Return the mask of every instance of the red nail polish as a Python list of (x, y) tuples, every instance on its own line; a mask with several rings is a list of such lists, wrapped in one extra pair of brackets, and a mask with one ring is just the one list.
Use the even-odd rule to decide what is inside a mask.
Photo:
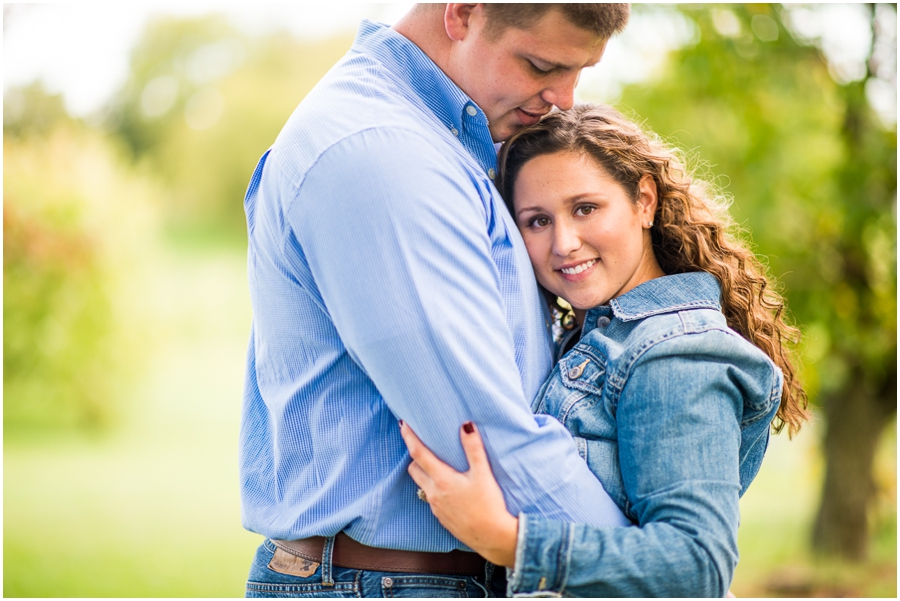
[(401, 418), (399, 421), (398, 419), (399, 426), (401, 426), (401, 428), (404, 422)]
[(472, 423), (473, 422), (467, 422), (463, 424), (463, 429), (466, 434), (472, 434), (474, 431), (474, 427)]

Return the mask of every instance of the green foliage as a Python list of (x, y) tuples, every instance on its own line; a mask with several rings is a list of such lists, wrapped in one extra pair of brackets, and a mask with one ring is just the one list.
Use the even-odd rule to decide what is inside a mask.
[[(896, 131), (883, 128), (865, 101), (862, 81), (841, 86), (830, 77), (826, 60), (816, 47), (798, 43), (785, 25), (784, 9), (776, 5), (726, 5), (715, 7), (690, 5), (681, 9), (697, 30), (697, 42), (673, 53), (658, 80), (624, 90), (621, 104), (647, 118), (650, 129), (714, 162), (708, 170), (721, 176), (714, 181), (733, 197), (732, 214), (750, 231), (760, 253), (768, 258), (771, 269), (784, 286), (793, 313), (805, 332), (805, 381), (811, 393), (831, 393), (846, 385), (852, 369), (861, 368), (865, 378), (880, 381), (896, 367)], [(719, 32), (714, 21), (725, 10), (739, 26), (727, 35)]]
[(240, 35), (216, 17), (188, 20), (164, 19), (149, 25), (133, 54), (130, 78), (117, 97), (109, 126), (126, 142), (138, 162), (144, 162), (170, 187), (163, 207), (170, 230), (209, 235), (234, 243), (244, 241), (243, 195), (256, 162), (272, 142), (294, 108), (322, 76), (349, 49), (352, 40), (349, 36), (307, 45), (284, 33), (256, 39)]
[[(74, 423), (96, 427), (108, 417), (103, 406), (109, 391), (104, 390), (107, 353), (104, 348), (109, 336), (110, 325), (105, 318), (109, 309), (109, 295), (103, 288), (102, 273), (91, 241), (58, 214), (42, 220), (23, 211), (7, 197), (4, 206), (4, 420), (6, 427), (52, 423)], [(99, 359), (86, 367), (85, 356)]]
[[(44, 135), (7, 136), (4, 144), (4, 430), (7, 435), (48, 428), (101, 428), (113, 422), (118, 412), (117, 390), (130, 369), (137, 366), (139, 357), (133, 336), (140, 334), (142, 328), (133, 328), (122, 307), (130, 298), (122, 291), (134, 281), (128, 277), (129, 261), (141, 250), (156, 221), (147, 204), (147, 185), (121, 170), (107, 141), (76, 123), (66, 120)], [(21, 132), (38, 130), (23, 121)]]
[(196, 95), (229, 71), (241, 60), (243, 46), (237, 33), (222, 17), (208, 17), (184, 20), (168, 17), (151, 22), (131, 54), (129, 79), (113, 101), (111, 123), (137, 159), (153, 151), (180, 125), (182, 115), (192, 101), (198, 105), (197, 113), (203, 113), (204, 105), (202, 93), (198, 103)]
[(4, 97), (4, 105), (3, 124), (4, 136), (21, 137), (31, 135), (46, 135), (59, 124), (73, 121), (66, 111), (61, 94), (48, 94), (41, 82), (37, 81), (29, 85), (19, 88), (15, 88), (6, 93)]

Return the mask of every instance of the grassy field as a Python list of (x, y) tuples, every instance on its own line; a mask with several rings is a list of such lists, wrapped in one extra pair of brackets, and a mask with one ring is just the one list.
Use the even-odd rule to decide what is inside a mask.
[[(24, 437), (6, 431), (4, 445), (4, 597), (242, 597), (243, 584), (252, 554), (261, 538), (241, 529), (238, 491), (237, 445), (245, 350), (250, 318), (242, 253), (213, 255), (191, 255), (165, 258), (149, 272), (148, 304), (153, 308), (155, 351), (147, 373), (126, 403), (128, 417), (114, 434), (99, 437), (67, 436)], [(793, 442), (777, 436), (756, 481), (742, 502), (741, 561), (732, 590), (739, 596), (896, 596), (896, 507), (884, 510), (872, 562), (858, 567), (816, 562), (806, 551), (807, 530), (818, 491), (821, 468), (816, 450), (816, 428), (810, 428)], [(881, 462), (895, 461), (895, 435), (886, 445)]]
[(790, 442), (785, 434), (773, 437), (760, 473), (741, 501), (742, 522), (739, 531), (740, 560), (731, 590), (739, 597), (897, 597), (896, 454), (896, 430), (893, 426), (884, 438), (878, 457), (879, 469), (891, 480), (885, 483), (886, 491), (873, 518), (874, 537), (869, 562), (854, 565), (817, 558), (808, 549), (809, 535), (821, 484), (822, 464), (817, 448), (821, 427), (814, 422)]

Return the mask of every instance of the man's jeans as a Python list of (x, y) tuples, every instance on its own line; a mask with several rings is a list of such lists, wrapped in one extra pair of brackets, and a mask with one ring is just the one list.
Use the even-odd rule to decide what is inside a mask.
[(487, 563), (486, 575), (478, 577), (387, 572), (343, 568), (332, 565), (330, 556), (323, 557), (323, 563), (307, 576), (298, 576), (278, 572), (269, 566), (278, 548), (267, 538), (258, 549), (251, 568), (246, 588), (246, 598), (280, 597), (437, 597), (452, 598), (505, 596), (505, 570)]

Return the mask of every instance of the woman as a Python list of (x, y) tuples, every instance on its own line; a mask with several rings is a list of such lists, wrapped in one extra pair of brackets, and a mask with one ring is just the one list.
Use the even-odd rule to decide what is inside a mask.
[(551, 298), (561, 297), (573, 308), (574, 320), (581, 328), (534, 401), (533, 410), (555, 416), (569, 429), (588, 465), (635, 527), (605, 529), (557, 522), (532, 515), (509, 515), (474, 424), (465, 423), (460, 434), (471, 469), (461, 474), (438, 460), (404, 423), (400, 426), (414, 461), (408, 470), (438, 519), (457, 537), (492, 562), (510, 567), (509, 591), (514, 594), (561, 594), (575, 596), (724, 596), (737, 563), (738, 500), (757, 473), (768, 442), (770, 423), (793, 434), (807, 417), (805, 394), (796, 378), (785, 347), (798, 333), (783, 321), (784, 301), (773, 289), (764, 269), (745, 244), (731, 237), (724, 204), (687, 173), (676, 154), (609, 107), (582, 106), (549, 115), (542, 122), (517, 134), (503, 147), (501, 189), (525, 241), (538, 281)]

